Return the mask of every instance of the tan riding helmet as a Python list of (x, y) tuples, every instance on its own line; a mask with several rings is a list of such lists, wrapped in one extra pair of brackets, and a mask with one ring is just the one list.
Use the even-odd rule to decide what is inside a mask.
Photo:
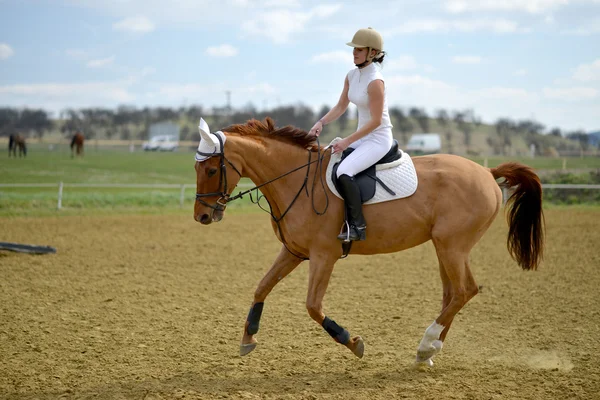
[[(370, 27), (369, 27), (365, 29), (359, 29), (355, 34), (351, 42), (348, 42), (347, 45), (352, 47), (359, 48), (366, 48), (379, 50), (376, 56), (383, 51), (383, 39), (381, 35), (377, 31)], [(372, 59), (369, 54), (368, 58), (369, 62)]]

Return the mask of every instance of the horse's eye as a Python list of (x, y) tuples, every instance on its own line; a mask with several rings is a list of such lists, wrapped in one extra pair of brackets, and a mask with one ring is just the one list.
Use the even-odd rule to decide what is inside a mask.
[(217, 173), (217, 168), (210, 168), (208, 172), (208, 177), (212, 177), (213, 176)]

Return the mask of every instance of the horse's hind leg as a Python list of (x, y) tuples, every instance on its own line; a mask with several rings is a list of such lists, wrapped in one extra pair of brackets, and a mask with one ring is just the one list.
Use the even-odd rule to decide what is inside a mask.
[(254, 294), (254, 300), (250, 309), (245, 326), (240, 348), (240, 355), (245, 355), (252, 351), (256, 347), (257, 341), (253, 336), (258, 332), (260, 320), (265, 299), (279, 281), (285, 277), (299, 265), (302, 260), (292, 254), (283, 246), (278, 256), (270, 269), (260, 282)]
[(417, 362), (432, 365), (432, 357), (440, 351), (451, 324), (456, 314), (463, 308), (466, 303), (478, 293), (478, 289), (469, 267), (468, 257), (471, 246), (467, 250), (452, 246), (434, 238), (437, 253), (440, 265), (440, 270), (444, 291), (441, 314), (427, 329), (421, 341), (417, 351)]

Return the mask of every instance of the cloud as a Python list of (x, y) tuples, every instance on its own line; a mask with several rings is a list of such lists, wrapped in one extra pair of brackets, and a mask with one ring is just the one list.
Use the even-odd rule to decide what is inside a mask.
[(514, 100), (519, 99), (523, 100), (538, 97), (531, 93), (526, 90), (521, 88), (503, 87), (490, 87), (488, 88), (480, 89), (473, 92), (476, 97), (480, 99), (508, 100), (510, 99)]
[(405, 22), (396, 27), (381, 33), (385, 37), (401, 34), (430, 33), (446, 33), (455, 32), (470, 33), (482, 31), (489, 31), (501, 34), (516, 33), (525, 32), (526, 30), (522, 28), (516, 22), (504, 19), (492, 19), (480, 18), (471, 20), (467, 19), (455, 19), (453, 20), (434, 18), (428, 19), (416, 19)]
[(528, 74), (528, 73), (527, 69), (523, 69), (525, 68), (517, 70), (513, 73), (513, 75), (518, 76), (524, 76)]
[(573, 79), (584, 82), (596, 81), (600, 81), (600, 59), (596, 59), (595, 61), (589, 64), (583, 64), (578, 66), (575, 70), (573, 74)]
[(83, 62), (89, 59), (89, 55), (85, 50), (77, 49), (67, 49), (66, 51), (65, 49), (65, 54), (70, 58), (75, 60)]
[[(210, 104), (219, 103), (213, 98), (218, 97), (224, 99), (224, 93), (234, 87), (236, 91), (232, 91), (234, 96), (241, 97), (238, 95), (272, 95), (278, 93), (278, 89), (267, 83), (260, 83), (244, 86), (227, 84), (223, 82), (209, 84), (167, 84), (161, 85), (156, 96), (166, 100), (179, 101), (183, 98), (195, 99)], [(208, 97), (208, 102), (202, 99)]]
[(91, 60), (87, 62), (87, 67), (92, 68), (102, 68), (113, 64), (115, 57), (114, 55), (111, 56), (103, 59), (99, 59)]
[(14, 51), (8, 44), (4, 43), (0, 43), (0, 60), (2, 60), (10, 58), (14, 53)]
[(336, 13), (342, 8), (342, 4), (333, 4), (318, 6), (313, 8), (307, 12), (297, 11), (282, 9), (260, 13), (253, 19), (246, 21), (242, 24), (242, 30), (252, 35), (265, 37), (278, 45), (288, 42), (293, 34), (305, 31), (305, 27), (312, 19), (321, 19), (326, 18)]
[(482, 62), (482, 58), (479, 56), (463, 55), (465, 56), (455, 56), (452, 58), (452, 62), (456, 64), (479, 64)]
[(321, 53), (313, 56), (310, 60), (310, 63), (326, 63), (335, 62), (347, 64), (352, 64), (353, 60), (353, 54), (347, 51), (343, 51), (334, 51), (325, 53)]
[(134, 101), (136, 97), (126, 89), (123, 82), (95, 82), (91, 83), (66, 84), (62, 83), (27, 84), (20, 84), (0, 86), (0, 103), (13, 107), (39, 107), (56, 113), (65, 108), (76, 108), (100, 106), (107, 107), (113, 107), (117, 105)]
[(568, 88), (544, 88), (543, 91), (544, 96), (550, 99), (554, 99), (567, 101), (571, 102), (587, 100), (596, 98), (598, 95), (598, 90), (593, 88), (585, 87), (572, 87)]
[(535, 14), (545, 13), (556, 9), (564, 5), (568, 5), (570, 0), (449, 0), (444, 2), (444, 9), (450, 13), (456, 14), (479, 11), (500, 11), (523, 12)]
[(392, 70), (411, 70), (418, 69), (419, 65), (413, 56), (408, 55), (404, 55), (393, 59), (384, 61), (385, 68), (387, 71)]
[(444, 82), (438, 80), (434, 80), (420, 75), (395, 75), (397, 76), (392, 76), (386, 79), (386, 83), (390, 85), (405, 86), (416, 86), (425, 89), (438, 89), (447, 90), (454, 89), (454, 87)]
[(136, 16), (123, 19), (113, 24), (113, 29), (119, 31), (123, 31), (142, 34), (151, 32), (151, 31), (155, 30), (155, 24), (151, 20), (144, 16)]
[(208, 47), (206, 50), (206, 54), (213, 57), (232, 57), (238, 55), (238, 49), (231, 45), (227, 44), (225, 44), (218, 46)]
[(577, 28), (568, 29), (561, 30), (561, 34), (567, 35), (582, 36), (588, 36), (600, 33), (600, 16), (588, 21), (577, 21)]

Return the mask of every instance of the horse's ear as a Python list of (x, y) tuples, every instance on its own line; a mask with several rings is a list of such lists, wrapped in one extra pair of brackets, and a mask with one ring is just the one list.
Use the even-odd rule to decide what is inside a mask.
[(202, 140), (206, 141), (214, 146), (216, 146), (217, 143), (215, 139), (210, 133), (210, 129), (207, 123), (201, 118), (198, 126), (200, 135)]
[(268, 117), (265, 118), (265, 123), (267, 126), (269, 132), (271, 132), (275, 130), (275, 124), (272, 118)]

